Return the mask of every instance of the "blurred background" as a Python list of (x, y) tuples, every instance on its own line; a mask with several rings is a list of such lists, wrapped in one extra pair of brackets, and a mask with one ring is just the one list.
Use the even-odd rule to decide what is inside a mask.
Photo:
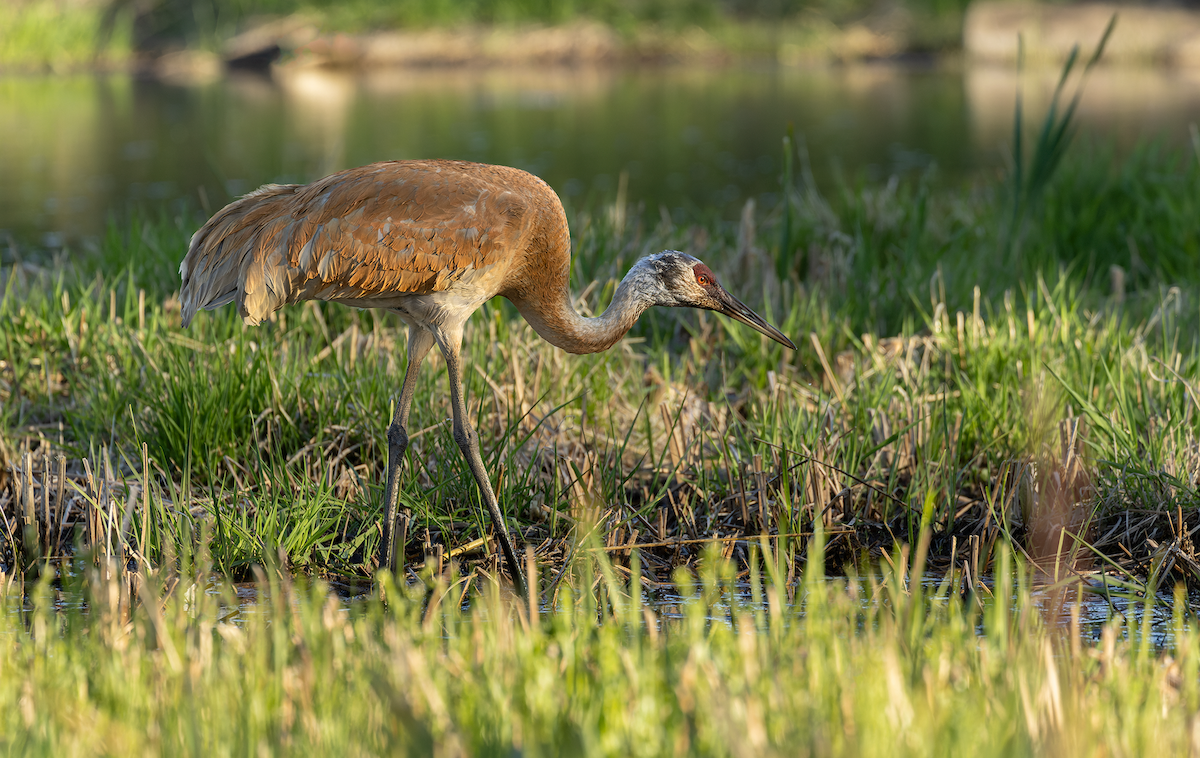
[[(1186, 4), (1036, 4), (948, 0), (16, 0), (1, 0), (0, 28), (0, 246), (76, 247), (135, 215), (165, 213), (198, 219), (264, 182), (306, 182), (339, 169), (378, 160), (441, 157), (516, 165), (544, 177), (574, 209), (622, 202), (653, 218), (719, 214), (734, 219), (749, 198), (768, 208), (778, 203), (783, 169), (782, 137), (794, 131), (799, 179), (829, 189), (859, 182), (911, 177), (970, 190), (975, 181), (994, 179), (1011, 161), (1014, 107), (1020, 83), (1030, 124), (1040, 122), (1074, 42), (1090, 52), (1114, 11), (1120, 16), (1103, 64), (1091, 73), (1078, 115), (1081, 149), (1111, 155), (1145, 140), (1187, 146), (1200, 119), (1200, 14)], [(1017, 38), (1024, 40), (1025, 64), (1018, 75)]]

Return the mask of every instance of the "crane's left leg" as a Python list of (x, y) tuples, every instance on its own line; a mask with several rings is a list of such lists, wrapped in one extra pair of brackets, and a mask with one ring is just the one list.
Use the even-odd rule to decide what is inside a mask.
[(453, 432), (455, 440), (467, 461), (476, 481), (495, 528), (518, 594), (523, 597), (527, 595), (526, 585), (501, 512), (481, 456), (477, 434), (470, 425), (462, 388), (462, 376), (459, 340), (438, 341), (445, 357), (449, 378), (453, 416)]
[(407, 430), (410, 409), (415, 392), (416, 378), (420, 365), (434, 343), (434, 336), (428, 331), (415, 325), (410, 327), (407, 348), (407, 364), (405, 377), (392, 421), (387, 433), (389, 454), (383, 508), (385, 515), (381, 563), (393, 572), (397, 572), (396, 555), (396, 536), (400, 466), (409, 441)]

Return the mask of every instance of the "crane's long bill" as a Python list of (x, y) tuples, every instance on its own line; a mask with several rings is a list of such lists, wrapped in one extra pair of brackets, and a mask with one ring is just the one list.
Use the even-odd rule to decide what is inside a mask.
[(751, 327), (774, 340), (794, 350), (796, 346), (790, 339), (743, 303), (725, 291), (726, 300), (718, 311)]

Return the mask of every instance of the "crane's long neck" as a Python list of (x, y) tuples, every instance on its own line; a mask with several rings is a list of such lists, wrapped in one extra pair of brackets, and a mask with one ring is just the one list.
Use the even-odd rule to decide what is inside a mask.
[(548, 342), (571, 353), (593, 353), (608, 349), (626, 334), (641, 314), (656, 302), (648, 294), (645, 279), (647, 271), (635, 266), (617, 287), (610, 305), (600, 316), (592, 318), (582, 316), (575, 311), (570, 302), (569, 290), (566, 283), (541, 297), (514, 299), (514, 304), (539, 335)]

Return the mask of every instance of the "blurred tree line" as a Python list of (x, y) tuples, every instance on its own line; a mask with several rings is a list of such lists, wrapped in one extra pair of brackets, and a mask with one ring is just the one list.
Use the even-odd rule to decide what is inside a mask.
[(255, 17), (308, 14), (318, 18), (326, 29), (351, 32), (384, 28), (419, 28), (469, 24), (562, 23), (585, 19), (602, 22), (621, 30), (648, 23), (676, 29), (694, 25), (709, 27), (728, 21), (780, 21), (815, 15), (838, 24), (902, 7), (924, 16), (960, 16), (968, 0), (56, 0), (60, 2), (91, 2), (104, 6), (105, 29), (115, 29), (123, 20), (132, 19), (132, 44), (137, 49), (154, 49), (169, 41), (185, 41), (192, 44), (226, 35)]
[(227, 40), (259, 20), (299, 15), (326, 33), (484, 25), (559, 24), (588, 20), (606, 24), (622, 34), (632, 34), (649, 25), (669, 34), (692, 27), (724, 32), (740, 27), (767, 30), (798, 25), (828, 30), (863, 21), (886, 35), (902, 28), (910, 50), (954, 48), (961, 42), (961, 20), (969, 0), (0, 0), (0, 69), (65, 70), (107, 62), (118, 65), (132, 55), (161, 53), (186, 47), (219, 51)]

